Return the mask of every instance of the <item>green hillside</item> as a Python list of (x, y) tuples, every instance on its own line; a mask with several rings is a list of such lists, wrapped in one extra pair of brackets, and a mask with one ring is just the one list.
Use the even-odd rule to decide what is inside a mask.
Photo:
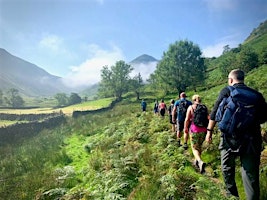
[[(163, 96), (161, 91), (143, 91), (141, 98), (145, 98), (148, 103), (148, 112), (141, 112), (140, 103), (132, 93), (124, 95), (122, 101), (116, 104), (112, 109), (95, 114), (90, 114), (76, 118), (67, 117), (67, 123), (52, 130), (45, 130), (30, 139), (8, 145), (0, 145), (0, 199), (10, 200), (17, 199), (26, 200), (30, 199), (41, 200), (52, 200), (56, 199), (65, 200), (116, 200), (171, 200), (178, 199), (191, 200), (195, 199), (202, 200), (227, 200), (225, 193), (220, 166), (220, 157), (218, 147), (220, 135), (216, 127), (214, 133), (213, 144), (203, 144), (203, 159), (207, 164), (206, 173), (202, 174), (194, 167), (191, 149), (186, 150), (176, 146), (175, 137), (171, 130), (168, 116), (161, 118), (152, 112), (154, 99), (161, 97), (168, 103), (170, 99), (178, 97), (176, 93)], [(197, 92), (203, 97), (203, 101), (211, 111), (220, 90), (227, 84), (227, 77), (223, 75), (219, 68), (220, 63), (226, 58), (227, 53), (218, 58), (206, 60), (208, 67), (206, 77), (206, 84), (197, 88)], [(267, 64), (262, 64), (247, 72), (246, 80), (247, 84), (263, 93), (267, 100)], [(267, 144), (265, 142), (265, 149), (262, 153), (260, 176), (261, 200), (267, 199)], [(260, 31), (261, 35), (247, 39), (244, 45), (251, 45), (256, 51), (261, 52), (261, 48), (266, 46), (266, 31)], [(237, 167), (236, 179), (241, 200), (246, 198), (242, 185), (241, 174), (241, 169)], [(190, 98), (196, 92), (188, 89), (187, 94)], [(263, 131), (267, 130), (266, 122), (262, 127)]]
[[(204, 146), (203, 158), (207, 163), (206, 174), (201, 175), (192, 163), (193, 159), (191, 150), (185, 151), (177, 146), (167, 117), (163, 118), (156, 116), (151, 112), (141, 113), (139, 103), (128, 99), (119, 103), (110, 111), (104, 113), (84, 116), (77, 119), (69, 119), (67, 124), (53, 130), (47, 130), (32, 139), (16, 145), (1, 147), (1, 180), (5, 183), (0, 185), (0, 196), (6, 199), (152, 199), (227, 199), (224, 195), (223, 185), (220, 168), (219, 153), (217, 149), (220, 134), (215, 132), (212, 145)], [(262, 167), (261, 179), (262, 199), (266, 198), (266, 162)], [(242, 188), (240, 175), (236, 176), (242, 198), (245, 193)], [(149, 110), (152, 110), (152, 102), (149, 102)], [(209, 93), (216, 92), (216, 88)], [(211, 95), (206, 98), (211, 98)]]

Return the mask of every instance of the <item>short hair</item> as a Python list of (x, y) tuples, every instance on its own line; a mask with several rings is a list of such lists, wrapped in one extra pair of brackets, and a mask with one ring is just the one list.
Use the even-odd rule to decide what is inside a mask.
[(170, 102), (171, 104), (175, 103), (174, 99), (171, 99)]
[(245, 74), (243, 70), (237, 69), (232, 70), (229, 74), (233, 78), (239, 81), (243, 82), (245, 77)]
[(196, 94), (197, 95), (193, 95), (192, 97), (192, 101), (194, 101), (199, 100), (197, 101), (201, 102), (201, 97), (200, 96)]

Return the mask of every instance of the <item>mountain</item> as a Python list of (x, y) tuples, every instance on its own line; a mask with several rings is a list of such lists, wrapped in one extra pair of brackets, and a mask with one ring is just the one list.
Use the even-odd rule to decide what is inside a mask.
[(129, 63), (133, 68), (132, 74), (130, 75), (134, 76), (140, 73), (143, 80), (145, 83), (149, 78), (150, 74), (151, 74), (155, 71), (157, 64), (159, 61), (153, 57), (149, 55), (145, 54), (139, 56), (133, 60)]
[(249, 36), (245, 41), (246, 42), (244, 43), (249, 42), (253, 40), (255, 40), (260, 37), (264, 35), (266, 35), (267, 31), (267, 20), (263, 22), (260, 25), (252, 31)]
[(144, 54), (140, 56), (131, 61), (130, 64), (138, 64), (142, 63), (144, 64), (152, 62), (158, 62), (158, 60), (151, 56), (146, 54)]
[(60, 92), (67, 92), (68, 88), (62, 83), (62, 78), (50, 74), (44, 70), (37, 66), (33, 64), (22, 59), (12, 55), (5, 50), (0, 48), (0, 72), (1, 70), (0, 79), (0, 88), (2, 91), (6, 91), (12, 88), (18, 89), (21, 94), (28, 96), (48, 96), (53, 95)]

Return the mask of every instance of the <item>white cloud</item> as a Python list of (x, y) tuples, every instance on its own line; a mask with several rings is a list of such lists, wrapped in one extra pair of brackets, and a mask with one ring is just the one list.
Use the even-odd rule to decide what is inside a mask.
[(115, 61), (123, 60), (124, 57), (121, 50), (117, 47), (113, 45), (111, 49), (109, 50), (102, 49), (101, 47), (95, 44), (92, 44), (88, 46), (89, 56), (89, 58), (84, 61), (84, 62), (77, 66), (73, 66), (71, 67), (71, 71), (64, 79), (64, 83), (69, 86), (73, 87), (84, 86), (94, 84), (100, 81), (101, 77), (101, 70), (105, 65), (109, 66), (113, 65), (117, 62)]
[(146, 64), (132, 64), (132, 66), (134, 69), (131, 74), (133, 76), (138, 75), (138, 73), (140, 73), (142, 78), (145, 83), (148, 78), (149, 78), (150, 74), (151, 74), (155, 71), (157, 63), (158, 62), (150, 62)]
[(223, 51), (223, 47), (228, 44), (222, 43), (218, 43), (213, 45), (208, 46), (203, 49), (203, 53), (204, 57), (217, 57), (221, 55)]
[(227, 45), (229, 45), (230, 48), (234, 48), (238, 46), (239, 42), (236, 42), (239, 40), (240, 34), (236, 33), (237, 34), (228, 35), (224, 37), (219, 39), (217, 43), (204, 47), (203, 51), (203, 55), (206, 57), (216, 57), (220, 56), (223, 52), (223, 48)]
[(54, 52), (55, 53), (59, 53), (57, 52), (61, 51), (63, 44), (63, 39), (55, 35), (45, 35), (47, 36), (43, 37), (39, 43), (39, 46), (43, 48), (46, 48)]

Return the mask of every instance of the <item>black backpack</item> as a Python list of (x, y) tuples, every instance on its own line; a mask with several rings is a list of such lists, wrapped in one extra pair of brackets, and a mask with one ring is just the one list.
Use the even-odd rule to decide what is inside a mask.
[(194, 114), (193, 121), (196, 126), (203, 127), (207, 127), (208, 125), (209, 120), (208, 119), (208, 110), (206, 106), (202, 104), (197, 104), (196, 109), (193, 109)]
[(177, 112), (178, 116), (178, 121), (184, 121), (186, 116), (187, 109), (189, 106), (188, 102), (186, 101), (188, 100), (184, 100), (180, 101), (180, 102), (178, 106)]

